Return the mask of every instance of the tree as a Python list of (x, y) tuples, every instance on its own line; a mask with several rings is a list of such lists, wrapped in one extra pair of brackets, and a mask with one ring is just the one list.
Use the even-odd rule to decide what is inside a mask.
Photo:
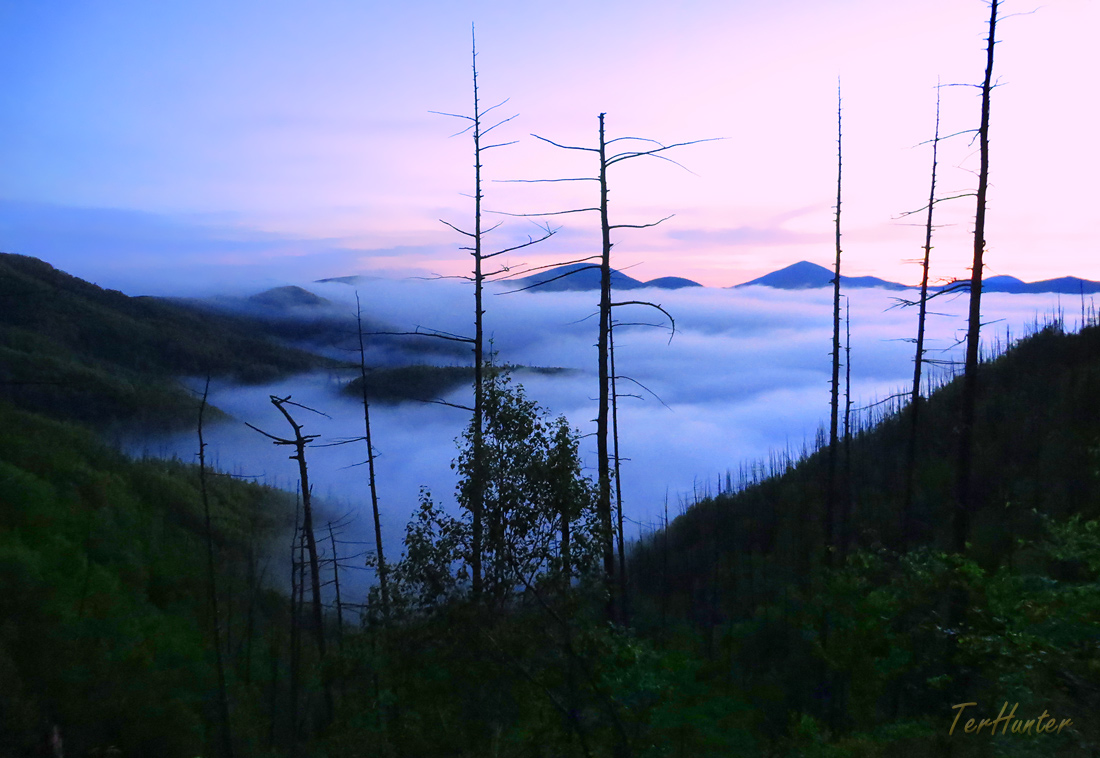
[[(424, 334), (471, 344), (474, 362), (473, 403), (473, 437), (472, 448), (475, 461), (481, 461), (484, 456), (482, 439), (485, 396), (484, 303), (484, 284), (486, 280), (508, 272), (508, 266), (493, 272), (486, 272), (484, 266), (487, 260), (539, 243), (556, 233), (548, 225), (540, 229), (539, 238), (531, 237), (525, 242), (491, 252), (485, 252), (483, 248), (483, 236), (499, 227), (500, 223), (484, 230), (482, 224), (482, 152), (513, 144), (513, 141), (484, 145), (482, 139), (498, 127), (514, 119), (515, 115), (505, 118), (486, 128), (482, 127), (482, 118), (505, 104), (507, 99), (483, 111), (479, 100), (476, 39), (473, 25), (471, 29), (472, 55), (473, 115), (435, 113), (469, 121), (469, 126), (452, 137), (471, 132), (473, 140), (474, 174), (474, 189), (473, 230), (465, 230), (440, 218), (442, 223), (470, 239), (472, 244), (461, 248), (470, 252), (474, 260), (473, 274), (464, 278), (474, 283), (474, 335), (470, 337), (432, 333)], [(477, 465), (472, 472), (471, 492), (472, 532), (471, 560), (473, 591), (477, 594), (481, 593), (482, 577), (482, 544), (484, 524), (481, 466)]]
[[(598, 257), (599, 263), (573, 269), (568, 275), (597, 268), (601, 271), (601, 282), (599, 308), (599, 328), (597, 345), (599, 386), (596, 436), (598, 465), (597, 490), (597, 511), (600, 521), (604, 576), (609, 592), (609, 616), (621, 618), (621, 605), (614, 602), (613, 580), (615, 575), (615, 532), (612, 515), (611, 492), (612, 465), (610, 451), (611, 389), (610, 353), (612, 308), (633, 305), (655, 308), (669, 319), (674, 332), (675, 323), (670, 314), (658, 304), (646, 301), (612, 302), (611, 270), (611, 232), (620, 229), (639, 229), (653, 227), (667, 220), (670, 216), (646, 224), (610, 224), (608, 172), (613, 165), (635, 158), (653, 156), (680, 165), (663, 154), (670, 149), (714, 140), (704, 139), (666, 145), (648, 138), (626, 137), (607, 139), (605, 129), (605, 113), (600, 113), (597, 147), (564, 145), (537, 135), (533, 136), (557, 148), (595, 154), (598, 159), (598, 173), (594, 176), (531, 180), (537, 182), (596, 181), (599, 188), (599, 206), (577, 208), (549, 213), (508, 215), (541, 216), (589, 212), (598, 212), (600, 217), (601, 253), (581, 260), (588, 261)], [(608, 146), (622, 141), (647, 143), (656, 147), (609, 153)]]
[(952, 521), (952, 546), (960, 554), (965, 552), (973, 503), (972, 479), (973, 457), (973, 433), (978, 389), (977, 380), (979, 353), (983, 259), (985, 247), (985, 222), (989, 164), (989, 128), (996, 25), (999, 0), (991, 0), (988, 29), (985, 76), (982, 84), (981, 119), (978, 135), (980, 155), (979, 181), (977, 190), (966, 351), (959, 428), (959, 448), (955, 506)]
[(395, 591), (408, 609), (425, 609), (463, 593), (473, 566), (473, 510), (476, 496), (482, 497), (485, 531), (481, 558), (484, 571), (480, 593), (501, 607), (507, 606), (518, 587), (568, 588), (576, 578), (589, 574), (595, 562), (599, 544), (593, 484), (583, 476), (579, 450), (579, 436), (562, 416), (550, 421), (545, 411), (502, 371), (489, 365), (486, 369), (484, 417), (481, 440), (487, 455), (479, 459), (474, 446), (477, 428), (473, 419), (461, 438), (461, 451), (452, 466), (461, 476), (455, 492), (463, 514), (458, 517), (447, 515), (433, 503), (430, 493), (423, 491), (418, 515), (407, 527), (404, 558), (394, 567)]
[(372, 442), (368, 389), (366, 377), (366, 365), (364, 337), (359, 296), (356, 291), (356, 319), (359, 344), (359, 362), (365, 434), (364, 439), (367, 449), (368, 478), (371, 497), (377, 559), (377, 569), (381, 593), (383, 618), (389, 620), (389, 595), (387, 569), (384, 557), (378, 501), (374, 448)]
[(914, 372), (910, 406), (910, 424), (902, 524), (901, 546), (903, 550), (907, 549), (914, 530), (913, 505), (916, 471), (917, 437), (919, 426), (919, 416), (921, 397), (921, 384), (925, 350), (924, 346), (927, 311), (930, 256), (932, 245), (933, 224), (937, 171), (938, 149), (940, 137), (940, 95), (937, 87), (936, 124), (932, 147), (931, 179), (925, 229), (925, 239), (919, 300), (918, 325), (915, 343)]
[(207, 376), (200, 404), (197, 424), (200, 492), (204, 515), (207, 561), (207, 588), (210, 607), (217, 676), (218, 680), (220, 717), (222, 721), (222, 753), (227, 758), (233, 758), (234, 753), (229, 698), (221, 639), (221, 622), (219, 609), (213, 536), (207, 480), (204, 431), (204, 417), (208, 402), (210, 378)]
[(838, 133), (837, 191), (835, 212), (835, 263), (834, 276), (832, 361), (830, 429), (828, 463), (828, 477), (824, 523), (824, 531), (827, 562), (831, 561), (831, 549), (834, 543), (834, 529), (835, 509), (838, 498), (838, 457), (840, 337), (841, 259), (841, 184), (842, 174), (841, 89), (838, 81)]

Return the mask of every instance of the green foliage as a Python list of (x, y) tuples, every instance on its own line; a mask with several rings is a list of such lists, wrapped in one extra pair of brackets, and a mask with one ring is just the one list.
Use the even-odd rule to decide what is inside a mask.
[(147, 429), (163, 426), (179, 427), (191, 424), (197, 412), (197, 402), (177, 384), (176, 377), (212, 375), (259, 383), (333, 362), (279, 344), (260, 334), (248, 319), (216, 314), (158, 298), (131, 298), (117, 291), (105, 290), (25, 256), (0, 254), (0, 294), (5, 305), (0, 311), (0, 394), (22, 408), (59, 418), (102, 426), (122, 423)]
[(456, 490), (461, 516), (450, 516), (434, 505), (428, 492), (422, 491), (419, 511), (406, 530), (404, 558), (392, 568), (398, 604), (424, 610), (466, 591), (472, 557), (472, 510), (477, 488), (481, 490), (485, 528), (482, 550), (485, 594), (506, 603), (518, 589), (569, 585), (574, 578), (585, 578), (595, 564), (597, 524), (593, 484), (582, 474), (577, 434), (562, 416), (551, 421), (537, 403), (527, 398), (521, 386), (513, 386), (507, 374), (488, 366), (483, 409), (482, 443), (485, 455), (475, 456), (474, 428), (464, 431), (459, 454), (452, 466), (461, 476)]
[[(206, 752), (214, 683), (205, 579), (205, 552), (194, 468), (174, 462), (131, 461), (101, 446), (85, 431), (0, 405), (0, 587), (0, 740), (0, 755), (35, 754), (53, 723), (60, 726), (69, 754), (82, 755), (114, 745), (126, 756), (149, 755), (191, 757)], [(260, 487), (222, 478), (213, 485), (216, 533), (222, 579), (246, 573), (246, 540), (266, 541), (288, 504), (284, 496)], [(238, 699), (243, 710), (249, 695), (241, 690)]]

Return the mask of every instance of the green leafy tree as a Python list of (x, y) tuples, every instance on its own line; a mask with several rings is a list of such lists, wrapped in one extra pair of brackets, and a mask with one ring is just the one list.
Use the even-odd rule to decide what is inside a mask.
[(484, 509), (485, 534), (480, 546), (484, 594), (502, 604), (519, 591), (547, 587), (565, 588), (586, 577), (597, 563), (599, 524), (595, 509), (595, 491), (592, 482), (583, 475), (577, 434), (563, 416), (553, 419), (504, 372), (489, 365), (486, 372), (483, 425), (479, 441), (490, 455), (478, 456), (473, 422), (459, 440), (460, 452), (452, 466), (461, 477), (455, 492), (462, 513), (453, 517), (434, 503), (428, 491), (422, 491), (420, 510), (407, 527), (404, 558), (393, 571), (405, 606), (425, 609), (465, 591), (473, 563), (474, 553), (472, 522), (476, 503)]

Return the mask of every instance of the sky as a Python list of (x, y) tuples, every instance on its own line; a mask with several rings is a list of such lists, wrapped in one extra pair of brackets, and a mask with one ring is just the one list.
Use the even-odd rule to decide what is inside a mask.
[[(675, 214), (657, 228), (619, 232), (612, 264), (640, 279), (679, 274), (716, 287), (736, 284), (797, 261), (831, 262), (837, 164), (837, 86), (843, 96), (843, 236), (845, 273), (915, 282), (924, 218), (899, 216), (927, 201), (937, 85), (981, 82), (988, 8), (981, 0), (927, 0), (921, 3), (700, 0), (672, 4), (650, 0), (544, 3), (461, 0), (457, 2), (76, 0), (41, 3), (0, 0), (0, 250), (37, 256), (76, 275), (134, 294), (158, 294), (366, 273), (394, 276), (468, 271), (462, 239), (439, 221), (470, 225), (473, 148), (461, 121), (431, 112), (471, 112), (471, 24), (476, 24), (482, 105), (511, 120), (492, 134), (517, 143), (485, 154), (485, 176), (491, 180), (591, 176), (591, 154), (559, 150), (529, 135), (580, 146), (596, 145), (598, 113), (606, 112), (609, 137), (638, 136), (669, 143), (718, 138), (669, 153), (684, 166), (642, 158), (617, 165), (610, 176), (612, 223), (646, 223)], [(987, 271), (1033, 280), (1070, 274), (1100, 280), (1095, 180), (1100, 171), (1094, 80), (1099, 54), (1090, 36), (1100, 20), (1097, 0), (1007, 1), (998, 27), (992, 116)], [(593, 206), (592, 183), (535, 185), (486, 182), (486, 208), (511, 214)], [(939, 205), (933, 277), (965, 276), (971, 253), (972, 197)], [(561, 228), (547, 243), (501, 260), (514, 267), (570, 260), (598, 249), (598, 221), (593, 213), (554, 218)], [(973, 192), (978, 148), (965, 133), (943, 143), (939, 185), (943, 196)], [(980, 116), (977, 88), (942, 87), (942, 133), (974, 129)], [(505, 223), (492, 237), (503, 248), (535, 231), (529, 220), (496, 216)]]

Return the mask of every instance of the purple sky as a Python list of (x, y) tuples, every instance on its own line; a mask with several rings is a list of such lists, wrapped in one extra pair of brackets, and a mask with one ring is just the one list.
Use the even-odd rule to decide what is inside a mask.
[[(428, 111), (470, 111), (469, 23), (476, 22), (484, 105), (510, 98), (501, 115), (521, 114), (498, 133), (521, 143), (486, 156), (486, 175), (496, 179), (591, 175), (589, 155), (558, 151), (527, 136), (531, 131), (570, 144), (594, 145), (598, 112), (607, 111), (610, 136), (642, 136), (670, 142), (717, 136), (726, 140), (683, 148), (673, 155), (694, 173), (655, 160), (624, 163), (611, 178), (613, 223), (642, 223), (675, 213), (661, 228), (620, 234), (614, 264), (641, 279), (680, 274), (711, 285), (729, 286), (801, 259), (829, 263), (836, 170), (836, 81), (840, 75), (844, 89), (845, 272), (914, 282), (923, 230), (894, 219), (926, 202), (930, 149), (913, 146), (932, 136), (936, 82), (980, 82), (988, 7), (978, 0), (929, 0), (916, 4), (865, 0), (656, 3), (373, 2), (326, 0), (310, 3), (111, 0), (44, 3), (0, 2), (0, 250), (34, 255), (94, 281), (134, 292), (213, 280), (262, 283), (372, 271), (460, 273), (468, 267), (457, 238), (438, 218), (465, 225), (471, 203), (470, 143), (454, 121)], [(1069, 274), (1100, 280), (1095, 213), (1100, 166), (1094, 93), (1098, 54), (1089, 37), (1100, 23), (1100, 4), (1092, 0), (1052, 0), (1044, 6), (1008, 0), (999, 29), (993, 114), (988, 271), (1031, 280)], [(487, 207), (520, 213), (594, 204), (590, 184), (546, 186), (487, 184)], [(969, 258), (973, 200), (943, 204), (933, 275), (963, 275)], [(590, 214), (564, 217), (562, 232), (543, 247), (509, 261), (536, 264), (586, 255), (598, 244), (597, 218)], [(946, 195), (974, 189), (977, 147), (959, 136), (944, 147), (940, 185)], [(978, 90), (957, 86), (943, 91), (943, 131), (954, 132), (978, 125)], [(509, 221), (497, 234), (501, 247), (529, 232), (527, 224)]]

